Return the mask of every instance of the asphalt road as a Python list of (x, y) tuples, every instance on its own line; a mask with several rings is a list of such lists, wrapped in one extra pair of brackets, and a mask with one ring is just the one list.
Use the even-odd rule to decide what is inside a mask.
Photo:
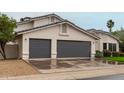
[(124, 80), (124, 74), (122, 75), (113, 75), (109, 76), (97, 77), (92, 78), (82, 79), (80, 80)]

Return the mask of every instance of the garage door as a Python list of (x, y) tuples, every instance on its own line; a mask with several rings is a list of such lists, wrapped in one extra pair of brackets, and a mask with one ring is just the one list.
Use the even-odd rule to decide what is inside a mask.
[(47, 40), (37, 39), (30, 39), (29, 42), (29, 57), (32, 58), (50, 58), (51, 52), (51, 40)]
[(85, 42), (80, 41), (82, 42), (78, 41), (63, 41), (59, 40), (58, 42), (57, 40), (57, 56), (58, 58), (71, 57), (90, 57), (91, 51), (91, 42), (87, 42), (83, 41)]

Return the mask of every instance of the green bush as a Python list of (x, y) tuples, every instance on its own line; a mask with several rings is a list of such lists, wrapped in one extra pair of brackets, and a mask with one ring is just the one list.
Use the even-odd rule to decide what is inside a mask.
[(120, 52), (112, 52), (112, 56), (115, 57), (119, 57), (120, 56)]
[(103, 50), (103, 56), (106, 57), (111, 57), (112, 52), (107, 50)]
[(106, 50), (103, 51), (103, 56), (106, 57), (124, 57), (124, 53), (122, 52), (113, 52)]
[(120, 52), (119, 55), (120, 57), (124, 57), (124, 53)]
[(97, 50), (95, 56), (97, 58), (102, 58), (103, 57), (103, 53), (102, 52)]

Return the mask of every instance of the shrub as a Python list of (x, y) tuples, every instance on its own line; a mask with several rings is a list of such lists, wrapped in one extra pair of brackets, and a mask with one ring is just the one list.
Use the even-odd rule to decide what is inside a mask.
[(112, 56), (115, 57), (124, 57), (124, 53), (122, 52), (112, 52)]
[(111, 57), (112, 52), (107, 50), (103, 50), (103, 56), (106, 57)]
[(102, 58), (103, 57), (103, 53), (102, 52), (97, 50), (95, 56), (97, 58)]
[(120, 52), (112, 52), (112, 56), (115, 57), (119, 57), (120, 56)]
[(120, 57), (124, 57), (124, 53), (120, 52), (119, 55)]
[(103, 51), (103, 56), (106, 57), (112, 57), (110, 56), (115, 57), (124, 57), (124, 53), (122, 52), (114, 52), (106, 50)]

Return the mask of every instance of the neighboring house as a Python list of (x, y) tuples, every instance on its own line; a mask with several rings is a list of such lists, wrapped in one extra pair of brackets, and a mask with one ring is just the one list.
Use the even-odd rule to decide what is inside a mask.
[[(103, 43), (107, 43), (106, 47), (107, 47), (108, 50), (108, 44), (110, 40), (110, 43), (116, 44), (116, 48), (117, 52), (119, 50), (118, 45), (118, 40), (111, 36), (107, 35), (103, 36), (95, 35), (89, 31), (87, 31), (81, 28), (69, 21), (62, 18), (55, 14), (48, 14), (48, 15), (31, 18), (29, 17), (21, 18), (21, 21), (17, 23), (17, 27), (15, 30), (17, 34), (15, 42), (17, 43), (12, 45), (7, 45), (7, 47), (11, 47), (12, 50), (11, 51), (7, 50), (10, 48), (6, 48), (6, 49), (7, 58), (21, 58), (25, 60), (31, 59), (42, 58), (49, 58), (53, 59), (58, 58), (94, 58), (96, 50), (98, 50), (102, 51), (103, 49)], [(102, 41), (105, 40), (106, 42)], [(106, 39), (109, 38), (111, 39)]]
[(116, 51), (117, 53), (119, 50), (119, 42), (120, 42), (118, 38), (114, 36), (110, 33), (105, 31), (93, 29), (90, 29), (86, 31), (89, 31), (92, 35), (97, 36), (101, 38), (98, 40), (96, 40), (95, 45), (95, 50), (98, 50), (102, 52), (104, 50)]

